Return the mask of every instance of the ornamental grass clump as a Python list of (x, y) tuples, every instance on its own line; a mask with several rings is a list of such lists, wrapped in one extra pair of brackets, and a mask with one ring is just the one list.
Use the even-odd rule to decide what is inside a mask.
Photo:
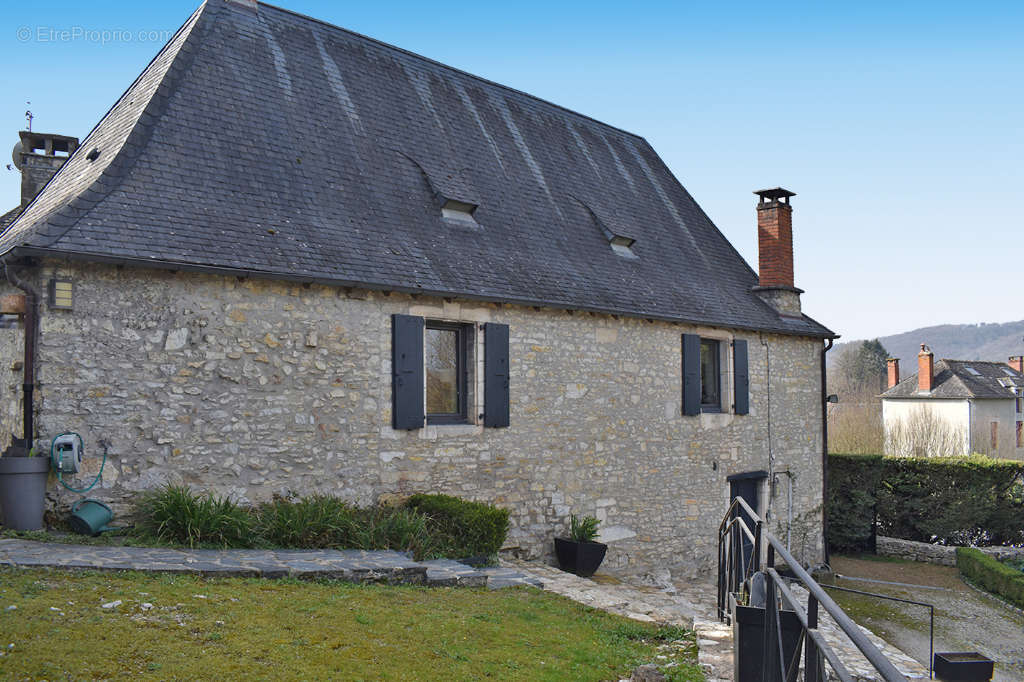
[(579, 542), (595, 542), (598, 535), (598, 527), (601, 523), (598, 519), (592, 516), (587, 516), (580, 518), (575, 515), (571, 515), (570, 520), (570, 539)]
[(338, 497), (319, 494), (293, 500), (275, 496), (271, 502), (260, 505), (253, 510), (257, 534), (268, 544), (282, 547), (312, 549), (349, 547), (352, 539), (357, 533), (359, 511)]
[(210, 545), (224, 547), (248, 547), (252, 542), (253, 520), (247, 510), (226, 497), (217, 497), (210, 493), (194, 493), (186, 486), (167, 485), (142, 495), (138, 504), (137, 532), (157, 539), (161, 541), (194, 547), (198, 545)]

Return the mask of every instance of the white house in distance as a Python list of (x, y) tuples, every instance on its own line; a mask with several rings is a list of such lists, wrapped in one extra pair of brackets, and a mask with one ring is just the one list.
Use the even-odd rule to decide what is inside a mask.
[(942, 359), (935, 363), (932, 351), (922, 344), (918, 359), (918, 374), (900, 381), (899, 359), (888, 359), (888, 389), (881, 395), (886, 454), (932, 456), (978, 453), (1009, 459), (1024, 459), (1024, 356), (1011, 356), (1007, 362), (965, 361)]

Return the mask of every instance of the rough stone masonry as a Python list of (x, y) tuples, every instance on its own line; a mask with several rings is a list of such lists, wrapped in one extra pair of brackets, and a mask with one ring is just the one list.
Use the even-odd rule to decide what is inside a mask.
[[(393, 493), (442, 492), (510, 508), (513, 522), (506, 549), (526, 558), (550, 555), (553, 536), (566, 533), (569, 514), (598, 516), (604, 540), (610, 543), (607, 565), (624, 570), (657, 564), (689, 572), (706, 571), (716, 559), (718, 526), (729, 502), (728, 474), (757, 470), (779, 472), (760, 491), (772, 529), (806, 561), (820, 560), (821, 466), (820, 340), (531, 307), (432, 298), (267, 280), (45, 260), (32, 283), (42, 293), (53, 276), (74, 282), (73, 310), (53, 310), (41, 303), (36, 409), (40, 449), (65, 430), (81, 433), (86, 445), (86, 473), (97, 471), (104, 442), (109, 456), (101, 484), (89, 494), (110, 502), (119, 516), (127, 513), (137, 492), (166, 483), (180, 483), (251, 503), (290, 493), (328, 493), (364, 506)], [(511, 427), (490, 430), (477, 423), (396, 432), (391, 426), (391, 316), (394, 312), (467, 323), (500, 322), (510, 326)], [(727, 341), (741, 337), (749, 343), (750, 414), (682, 415), (680, 341), (683, 332)], [(3, 439), (19, 431), (22, 328), (0, 329), (1, 375), (10, 396), (0, 412)], [(51, 482), (51, 507), (63, 509), (76, 498)], [(731, 405), (731, 360), (722, 360), (723, 406)]]

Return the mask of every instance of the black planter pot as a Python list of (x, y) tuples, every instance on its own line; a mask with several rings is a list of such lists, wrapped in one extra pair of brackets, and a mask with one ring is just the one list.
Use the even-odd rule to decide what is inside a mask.
[(48, 457), (0, 457), (0, 508), (2, 512), (4, 526), (13, 530), (38, 530), (43, 528), (43, 516), (45, 504), (45, 490), (50, 467)]
[[(765, 661), (764, 636), (766, 609), (762, 607), (752, 607), (736, 604), (734, 597), (732, 601), (732, 619), (734, 638), (734, 682), (761, 682)], [(791, 661), (799, 647), (802, 625), (795, 612), (787, 610), (779, 611), (784, 661)]]
[(955, 653), (935, 653), (933, 664), (934, 671), (936, 678), (946, 681), (967, 682), (983, 682), (991, 679), (994, 669), (994, 664), (993, 660), (977, 652), (957, 652)]
[(566, 538), (554, 538), (556, 555), (560, 568), (564, 571), (573, 573), (581, 577), (588, 577), (594, 574), (604, 559), (607, 549), (607, 544), (595, 542), (580, 542)]

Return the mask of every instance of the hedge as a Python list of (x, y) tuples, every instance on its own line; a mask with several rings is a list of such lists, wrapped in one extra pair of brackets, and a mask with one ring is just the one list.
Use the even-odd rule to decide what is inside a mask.
[(872, 551), (876, 517), (878, 533), (903, 539), (953, 545), (1003, 545), (1024, 543), (1024, 495), (1021, 484), (1024, 462), (992, 459), (980, 455), (946, 458), (921, 458), (831, 454), (828, 499), (830, 547), (837, 551)]
[(407, 500), (406, 506), (430, 517), (448, 537), (453, 539), (456, 545), (448, 549), (449, 555), (465, 558), (472, 557), (486, 557), (495, 555), (504, 543), (509, 527), (509, 511), (485, 503), (468, 501), (452, 496), (436, 494), (414, 494)]
[(884, 470), (883, 456), (879, 455), (829, 455), (829, 488), (827, 497), (828, 535), (830, 548), (835, 551), (849, 553), (874, 552), (874, 526), (877, 503), (877, 493)]
[(974, 548), (958, 547), (956, 551), (957, 559), (957, 566), (961, 574), (975, 584), (984, 589), (1003, 598), (1019, 607), (1024, 608), (1024, 572), (1017, 570)]

